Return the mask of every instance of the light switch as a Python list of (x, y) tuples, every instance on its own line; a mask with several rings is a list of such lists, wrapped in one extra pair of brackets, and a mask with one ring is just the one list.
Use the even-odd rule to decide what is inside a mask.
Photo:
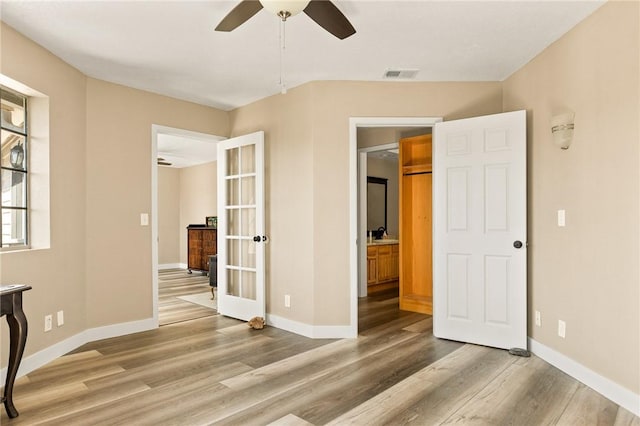
[(557, 213), (557, 218), (558, 226), (561, 227), (565, 227), (566, 223), (566, 217), (565, 210), (558, 210)]
[(145, 213), (141, 213), (140, 216), (140, 225), (143, 226), (148, 226), (149, 224), (149, 214)]

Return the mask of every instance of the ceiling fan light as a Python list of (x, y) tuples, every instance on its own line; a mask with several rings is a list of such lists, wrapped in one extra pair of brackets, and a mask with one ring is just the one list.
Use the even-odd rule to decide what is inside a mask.
[(260, 2), (265, 9), (278, 16), (280, 16), (282, 12), (288, 12), (289, 16), (294, 16), (298, 14), (304, 10), (307, 6), (311, 0), (260, 0)]

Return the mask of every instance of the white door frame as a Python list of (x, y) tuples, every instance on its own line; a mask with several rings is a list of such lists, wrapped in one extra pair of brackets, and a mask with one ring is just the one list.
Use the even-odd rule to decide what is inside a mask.
[[(366, 259), (366, 249), (358, 250), (367, 247), (363, 244), (359, 244), (358, 213), (358, 162), (357, 131), (358, 127), (432, 127), (437, 123), (442, 121), (442, 117), (350, 117), (349, 122), (349, 176), (350, 198), (349, 232), (350, 242), (349, 246), (350, 270), (350, 316), (349, 337), (356, 338), (358, 334), (358, 301), (359, 273), (362, 256)], [(360, 241), (366, 241), (366, 235), (362, 234)], [(366, 263), (364, 268), (366, 272)]]

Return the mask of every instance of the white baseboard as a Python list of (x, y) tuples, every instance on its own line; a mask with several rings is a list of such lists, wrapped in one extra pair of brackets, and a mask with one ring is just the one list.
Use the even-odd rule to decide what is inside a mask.
[(187, 264), (183, 263), (170, 263), (166, 264), (159, 264), (158, 267), (159, 270), (176, 269), (187, 269)]
[(317, 339), (325, 339), (334, 338), (338, 339), (343, 338), (357, 338), (357, 330), (354, 331), (351, 326), (316, 326), (303, 323), (280, 317), (275, 315), (267, 314), (266, 317), (267, 324), (287, 331), (307, 337)]
[(87, 342), (91, 342), (99, 340), (131, 334), (146, 331), (153, 329), (158, 328), (159, 324), (157, 319), (149, 318), (147, 319), (112, 325), (89, 329), (84, 332), (87, 338)]
[(535, 355), (591, 388), (605, 397), (628, 410), (637, 416), (640, 416), (640, 396), (626, 388), (602, 376), (570, 358), (530, 338), (529, 339), (529, 348)]
[[(152, 318), (148, 319), (89, 329), (75, 335), (33, 354), (23, 358), (18, 371), (17, 377), (23, 376), (37, 369), (67, 353), (87, 343), (98, 340), (125, 335), (138, 332), (150, 330), (158, 327), (158, 321)], [(5, 383), (7, 372), (7, 367), (0, 369), (0, 383)]]

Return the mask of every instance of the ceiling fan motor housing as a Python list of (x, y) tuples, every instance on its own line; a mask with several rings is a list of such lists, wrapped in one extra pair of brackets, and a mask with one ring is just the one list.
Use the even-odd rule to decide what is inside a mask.
[(308, 0), (260, 0), (260, 2), (264, 8), (276, 15), (284, 19), (287, 17), (296, 15), (303, 11), (306, 8), (310, 1)]
[(336, 6), (329, 0), (249, 0), (242, 0), (237, 6), (228, 13), (214, 30), (218, 31), (229, 32), (241, 25), (252, 17), (257, 13), (264, 8), (284, 21), (289, 17), (303, 12), (316, 23), (330, 33), (339, 39), (344, 39), (356, 33), (355, 29), (348, 20)]

